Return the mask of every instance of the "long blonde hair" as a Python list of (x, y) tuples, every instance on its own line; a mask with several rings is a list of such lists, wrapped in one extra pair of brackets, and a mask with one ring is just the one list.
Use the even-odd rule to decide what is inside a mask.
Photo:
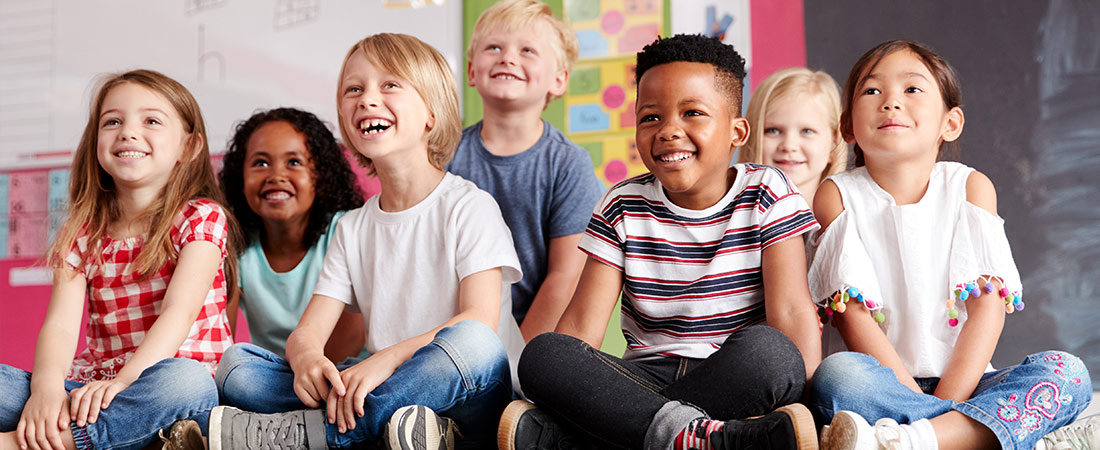
[[(362, 51), (371, 62), (400, 78), (409, 81), (424, 101), (430, 114), (434, 119), (434, 125), (427, 133), (429, 162), (441, 171), (451, 159), (461, 136), (461, 121), (458, 104), (458, 96), (455, 78), (445, 58), (432, 46), (410, 35), (395, 33), (379, 33), (367, 37), (353, 45), (347, 53), (341, 67), (336, 96), (339, 128), (344, 144), (349, 146), (353, 142), (350, 138), (358, 129), (350, 133), (345, 128), (340, 106), (343, 80), (348, 60), (358, 51)], [(358, 152), (353, 151), (362, 166), (368, 169), (368, 174), (375, 175), (375, 170), (369, 159)]]
[(829, 160), (821, 175), (821, 179), (845, 170), (848, 163), (848, 147), (840, 130), (841, 104), (838, 86), (834, 79), (824, 71), (812, 71), (803, 67), (792, 67), (777, 71), (762, 81), (752, 96), (745, 116), (749, 122), (751, 133), (746, 143), (739, 151), (739, 162), (763, 164), (763, 139), (764, 123), (769, 109), (775, 100), (802, 93), (811, 93), (828, 116), (829, 130), (832, 134), (833, 147), (830, 151)]
[[(141, 85), (160, 95), (173, 106), (183, 122), (185, 132), (188, 136), (181, 159), (170, 173), (168, 181), (161, 193), (135, 220), (148, 224), (144, 246), (135, 262), (135, 271), (144, 278), (153, 275), (169, 262), (175, 262), (178, 256), (173, 247), (171, 233), (176, 217), (184, 206), (193, 199), (203, 198), (225, 205), (223, 195), (214, 176), (203, 117), (195, 99), (182, 85), (161, 73), (149, 70), (135, 70), (109, 76), (101, 82), (91, 102), (88, 121), (72, 162), (70, 182), (69, 215), (47, 252), (47, 263), (54, 268), (66, 267), (65, 259), (81, 236), (87, 236), (88, 251), (83, 254), (79, 267), (103, 262), (100, 243), (107, 234), (107, 228), (122, 216), (113, 178), (99, 165), (97, 154), (99, 122), (103, 102), (111, 89), (126, 83)], [(229, 230), (228, 248), (224, 274), (231, 289), (236, 286), (236, 250), (239, 240), (239, 230), (235, 221), (227, 215)]]

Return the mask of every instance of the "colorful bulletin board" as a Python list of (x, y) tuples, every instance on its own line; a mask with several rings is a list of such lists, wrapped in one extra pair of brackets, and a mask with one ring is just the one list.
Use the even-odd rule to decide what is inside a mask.
[(634, 138), (636, 88), (635, 83), (635, 54), (666, 31), (668, 3), (657, 0), (605, 0), (601, 1), (565, 0), (564, 16), (573, 27), (578, 37), (579, 59), (570, 78), (569, 87), (564, 98), (566, 135), (590, 153), (598, 176), (607, 187), (626, 178), (647, 172), (638, 155)]
[[(657, 37), (681, 33), (700, 33), (715, 36), (732, 45), (745, 57), (748, 71), (744, 100), (746, 105), (752, 88), (774, 71), (785, 67), (806, 65), (802, 0), (753, 1), (749, 0), (677, 0), (673, 3), (663, 0), (548, 0), (548, 4), (556, 11), (560, 11), (576, 32), (579, 43), (579, 58), (570, 77), (569, 87), (563, 98), (550, 103), (542, 116), (590, 153), (597, 175), (607, 187), (626, 178), (647, 172), (637, 153), (634, 137), (636, 87), (634, 83), (634, 60), (636, 52)], [(464, 42), (469, 42), (476, 19), (495, 0), (468, 0), (463, 4), (464, 24)], [(464, 126), (475, 123), (482, 118), (482, 105), (475, 88), (464, 86)]]

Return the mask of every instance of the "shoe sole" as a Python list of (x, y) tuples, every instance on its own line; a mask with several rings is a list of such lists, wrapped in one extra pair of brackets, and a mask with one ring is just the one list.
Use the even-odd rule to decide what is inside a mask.
[(514, 443), (515, 434), (521, 417), (528, 411), (535, 408), (535, 405), (529, 402), (521, 400), (514, 400), (507, 406), (502, 415), (498, 429), (497, 438), (497, 445), (499, 450), (516, 450)]
[(864, 427), (871, 427), (870, 431), (865, 431), (863, 433), (873, 437), (873, 428), (868, 425), (864, 419), (849, 411), (842, 411), (835, 414), (829, 426), (828, 440), (823, 440), (822, 450), (868, 450), (877, 448), (877, 442), (859, 442), (861, 424)]
[(222, 434), (222, 423), (223, 413), (227, 406), (217, 406), (211, 411), (209, 420), (208, 431), (208, 439), (207, 439), (209, 450), (222, 450), (222, 444), (221, 440)]
[[(439, 418), (435, 412), (425, 406), (417, 405), (398, 409), (387, 425), (389, 448), (393, 450), (434, 450), (442, 448), (450, 449), (454, 446), (448, 439), (446, 430), (439, 434), (429, 434), (429, 427), (439, 427)], [(400, 417), (396, 416), (400, 412)]]
[(778, 408), (776, 411), (782, 412), (788, 415), (791, 421), (794, 431), (798, 450), (819, 450), (815, 423), (811, 413), (803, 404), (795, 403)]

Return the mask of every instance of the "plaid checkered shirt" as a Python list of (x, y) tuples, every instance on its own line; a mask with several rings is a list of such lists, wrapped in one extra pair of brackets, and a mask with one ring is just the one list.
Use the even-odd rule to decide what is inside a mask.
[[(142, 279), (134, 264), (145, 242), (144, 235), (118, 240), (106, 236), (101, 244), (102, 264), (95, 264), (90, 260), (84, 267), (80, 267), (81, 258), (88, 249), (87, 236), (78, 239), (74, 249), (66, 258), (67, 266), (86, 277), (89, 315), (86, 336), (86, 348), (74, 360), (67, 379), (84, 382), (113, 379), (132, 356), (157, 318), (163, 306), (162, 302), (175, 267), (175, 262), (171, 261), (150, 277)], [(212, 375), (224, 351), (233, 343), (225, 310), (227, 293), (223, 267), (219, 268), (199, 314), (174, 357), (194, 359), (206, 366)], [(215, 202), (198, 199), (189, 202), (176, 217), (171, 236), (176, 256), (191, 241), (208, 241), (217, 244), (225, 258), (228, 231), (225, 211)]]

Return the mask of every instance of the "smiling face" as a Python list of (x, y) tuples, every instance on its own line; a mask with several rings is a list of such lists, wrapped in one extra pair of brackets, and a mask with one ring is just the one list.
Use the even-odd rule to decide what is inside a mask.
[(833, 132), (834, 127), (829, 123), (828, 114), (814, 94), (803, 92), (792, 95), (785, 95), (771, 101), (764, 119), (761, 139), (763, 163), (780, 168), (804, 193), (807, 189), (803, 186), (816, 188), (830, 159), (835, 140)]
[(113, 87), (107, 94), (101, 106), (98, 124), (97, 158), (100, 165), (113, 179), (117, 187), (128, 189), (149, 188), (159, 190), (167, 184), (171, 171), (182, 158), (189, 136), (185, 131), (184, 123), (175, 109), (164, 97), (137, 83), (128, 82)]
[(562, 51), (557, 44), (558, 38), (551, 25), (543, 20), (536, 20), (530, 30), (499, 30), (487, 33), (480, 38), (468, 67), (469, 85), (476, 87), (483, 101), (491, 106), (518, 108), (541, 108), (545, 106), (548, 93), (553, 96), (561, 96), (566, 88), (568, 76), (567, 72), (558, 67), (558, 54)]
[(749, 134), (746, 119), (732, 115), (726, 94), (717, 88), (715, 68), (709, 64), (692, 62), (673, 62), (654, 66), (644, 73), (638, 84), (636, 141), (643, 163), (661, 182), (669, 199), (678, 206), (697, 210), (704, 209), (717, 203), (731, 187), (734, 173), (729, 167), (735, 147), (742, 145)]
[(312, 159), (306, 143), (306, 137), (285, 121), (272, 121), (258, 127), (248, 139), (244, 161), (243, 192), (250, 209), (263, 219), (264, 223), (277, 222), (296, 222), (305, 224), (315, 197)]
[(348, 144), (365, 157), (370, 158), (375, 167), (415, 160), (427, 162), (428, 132), (433, 124), (433, 119), (423, 99), (411, 83), (392, 74), (372, 61), (361, 50), (357, 50), (347, 59), (340, 85), (340, 122), (350, 140)]
[(886, 163), (917, 159), (934, 161), (941, 142), (955, 140), (962, 131), (962, 112), (958, 107), (947, 109), (935, 77), (917, 55), (907, 50), (898, 50), (887, 55), (868, 73), (862, 74), (862, 79), (853, 92), (851, 109), (852, 135), (863, 151), (869, 164), (875, 160)]

